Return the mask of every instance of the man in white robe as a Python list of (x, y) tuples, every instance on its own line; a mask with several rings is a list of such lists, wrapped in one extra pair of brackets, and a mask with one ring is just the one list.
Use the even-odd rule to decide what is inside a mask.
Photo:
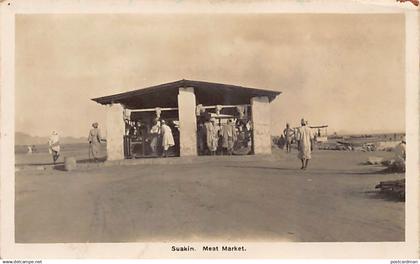
[(303, 118), (301, 121), (301, 127), (299, 128), (297, 137), (298, 143), (298, 147), (299, 151), (298, 156), (302, 163), (302, 165), (301, 169), (306, 169), (311, 158), (311, 152), (313, 148), (313, 135), (312, 131)]
[(215, 118), (211, 118), (210, 121), (205, 123), (206, 132), (207, 140), (207, 145), (211, 155), (216, 155), (216, 153), (218, 146), (218, 128), (216, 125), (216, 120)]
[(237, 139), (236, 130), (233, 124), (231, 119), (229, 119), (226, 124), (223, 125), (221, 129), (222, 142), (222, 146), (228, 155), (232, 155), (234, 146)]
[(150, 137), (151, 135), (150, 141), (150, 145), (152, 152), (153, 155), (157, 156), (158, 154), (158, 145), (161, 134), (161, 121), (157, 120), (156, 119), (153, 123), (153, 125), (150, 131)]
[(175, 144), (171, 128), (166, 124), (165, 120), (162, 120), (161, 123), (162, 142), (163, 152), (163, 156), (166, 157), (167, 157), (167, 152), (169, 148), (170, 147), (175, 145)]
[(404, 139), (402, 142), (397, 145), (394, 149), (395, 159), (394, 166), (403, 170), (404, 171), (405, 171), (406, 153), (406, 142)]
[(96, 122), (92, 124), (92, 128), (89, 132), (88, 140), (89, 144), (89, 157), (93, 157), (93, 159), (96, 163), (98, 161), (100, 149), (100, 146), (102, 138), (101, 133), (98, 127), (98, 123)]
[(60, 145), (59, 141), (60, 139), (58, 133), (55, 131), (54, 130), (49, 138), (48, 145), (49, 143), (49, 150), (50, 154), (52, 154), (54, 164), (55, 164), (60, 155)]

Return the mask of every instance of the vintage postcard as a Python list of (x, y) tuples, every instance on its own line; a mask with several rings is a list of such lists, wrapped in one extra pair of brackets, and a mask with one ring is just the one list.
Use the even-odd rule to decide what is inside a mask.
[(1, 1), (1, 257), (6, 258), (385, 258), (418, 258), (419, 88), (419, 20), (417, 2), (377, 1), (354, 2), (302, 1), (239, 2), (219, 1), (200, 2), (186, 1), (12, 1)]

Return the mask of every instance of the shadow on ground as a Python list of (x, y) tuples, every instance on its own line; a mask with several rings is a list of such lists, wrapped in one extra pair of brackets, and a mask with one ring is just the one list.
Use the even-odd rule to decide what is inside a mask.
[(369, 198), (372, 199), (381, 199), (386, 201), (399, 202), (404, 202), (405, 200), (405, 199), (396, 194), (391, 192), (373, 191), (367, 191), (363, 193)]
[(291, 169), (278, 167), (274, 167), (256, 166), (247, 166), (231, 165), (227, 165), (222, 167), (229, 168), (234, 168), (251, 169), (262, 169), (273, 170), (290, 171), (295, 171), (298, 169)]
[(391, 168), (384, 168), (386, 169), (377, 170), (366, 172), (347, 172), (344, 174), (361, 175), (370, 175), (387, 174), (394, 174), (405, 173), (404, 171), (398, 170)]
[[(95, 161), (92, 159), (80, 159), (82, 160), (77, 160), (77, 163), (85, 164), (86, 163), (95, 163)], [(96, 162), (96, 163), (102, 162), (102, 163), (106, 161), (106, 157), (100, 157), (102, 158), (98, 158)]]

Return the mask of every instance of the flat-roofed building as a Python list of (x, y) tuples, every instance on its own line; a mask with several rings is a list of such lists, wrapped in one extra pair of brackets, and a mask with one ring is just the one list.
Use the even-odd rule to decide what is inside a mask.
[(107, 107), (106, 127), (107, 131), (107, 152), (108, 160), (114, 160), (137, 157), (159, 156), (159, 154), (152, 151), (150, 147), (151, 139), (150, 130), (157, 121), (164, 120), (171, 126), (175, 141), (175, 145), (171, 152), (171, 156), (194, 156), (206, 154), (200, 127), (209, 117), (217, 120), (216, 125), (221, 126), (229, 119), (233, 121), (238, 135), (238, 142), (235, 146), (235, 154), (271, 154), (270, 111), (270, 103), (282, 92), (241, 86), (182, 79), (178, 81), (158, 85), (127, 92), (91, 99), (94, 101)]

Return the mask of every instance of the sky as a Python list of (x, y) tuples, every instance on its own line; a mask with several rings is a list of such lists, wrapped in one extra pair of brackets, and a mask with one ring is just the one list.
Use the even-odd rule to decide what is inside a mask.
[(404, 16), (399, 14), (180, 14), (83, 14), (37, 15), (16, 15), (15, 68), (15, 130), (35, 136), (47, 136), (55, 129), (63, 136), (86, 137), (92, 122), (97, 121), (105, 131), (105, 108), (89, 99), (182, 79), (216, 82), (281, 91), (282, 93), (271, 105), (272, 135), (280, 134), (287, 122), (297, 127), (302, 117), (308, 120), (311, 125), (329, 125), (329, 132), (347, 133), (367, 133), (400, 132), (405, 130)]

